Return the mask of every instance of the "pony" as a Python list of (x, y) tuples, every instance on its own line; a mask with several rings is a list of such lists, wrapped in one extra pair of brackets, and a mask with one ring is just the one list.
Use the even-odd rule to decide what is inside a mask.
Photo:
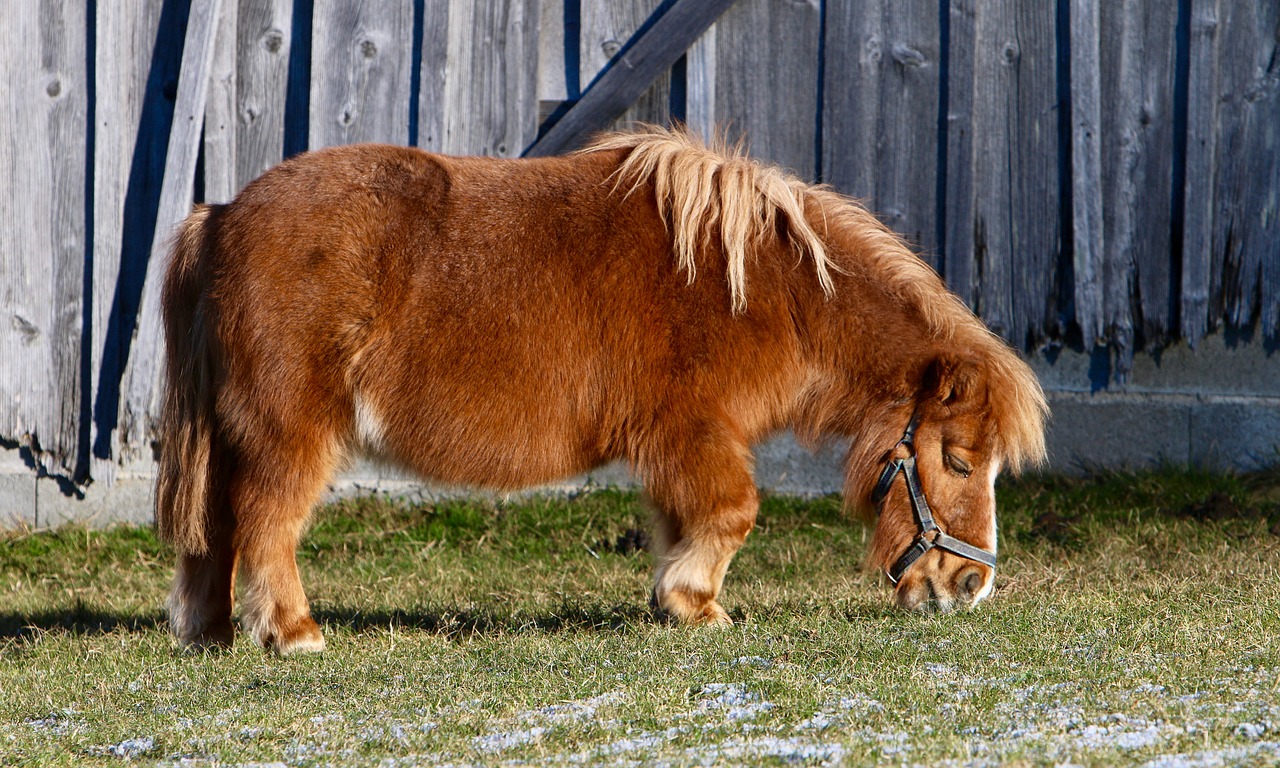
[(162, 291), (167, 355), (155, 510), (158, 533), (178, 553), (177, 573), (167, 605), (173, 632), (183, 645), (229, 645), (238, 576), (242, 625), (257, 643), (279, 654), (324, 649), (296, 568), (296, 549), (311, 512), (335, 470), (360, 451), (410, 470), (430, 481), (505, 491), (542, 484), (622, 458), (633, 468), (654, 508), (656, 572), (652, 596), (659, 614), (687, 624), (730, 624), (719, 598), (727, 568), (758, 516), (751, 446), (788, 427), (807, 445), (848, 439), (844, 491), (847, 507), (876, 522), (868, 562), (891, 572), (898, 606), (945, 611), (975, 604), (993, 590), (996, 539), (995, 476), (1043, 460), (1046, 401), (1032, 370), (946, 287), (934, 271), (864, 206), (682, 129), (650, 128), (604, 135), (574, 155), (537, 159), (454, 158), (386, 144), (333, 147), (290, 158), (252, 182), (228, 205), (198, 205), (176, 234)]

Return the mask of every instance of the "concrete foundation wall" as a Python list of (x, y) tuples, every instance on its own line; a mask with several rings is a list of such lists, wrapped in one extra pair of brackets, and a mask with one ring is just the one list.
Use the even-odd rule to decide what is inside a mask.
[[(1032, 362), (1049, 394), (1053, 412), (1049, 430), (1050, 471), (1073, 473), (1105, 468), (1142, 468), (1166, 463), (1242, 471), (1280, 464), (1280, 350), (1257, 343), (1231, 343), (1220, 336), (1204, 340), (1194, 352), (1182, 346), (1136, 358), (1127, 383), (1117, 386), (1106, 354), (1091, 355), (1069, 351), (1039, 356)], [(78, 490), (54, 478), (37, 478), (17, 450), (0, 450), (0, 527), (50, 527), (77, 520), (96, 525), (118, 522), (150, 522), (153, 499), (153, 467), (143, 464), (126, 468), (110, 488), (97, 484)], [(832, 445), (811, 456), (786, 434), (757, 447), (756, 477), (760, 486), (777, 492), (807, 494), (840, 491), (843, 480), (839, 465), (843, 446)], [(362, 463), (340, 475), (329, 496), (382, 492), (424, 500), (461, 491), (426, 486), (393, 469)], [(635, 483), (626, 467), (613, 465), (551, 487), (556, 490)]]

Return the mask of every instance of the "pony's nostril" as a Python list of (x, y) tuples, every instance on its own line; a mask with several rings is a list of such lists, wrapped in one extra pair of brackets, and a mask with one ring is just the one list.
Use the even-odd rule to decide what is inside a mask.
[(976, 596), (982, 587), (983, 581), (981, 573), (976, 570), (970, 570), (968, 574), (962, 577), (959, 587), (959, 591), (964, 597), (969, 598)]

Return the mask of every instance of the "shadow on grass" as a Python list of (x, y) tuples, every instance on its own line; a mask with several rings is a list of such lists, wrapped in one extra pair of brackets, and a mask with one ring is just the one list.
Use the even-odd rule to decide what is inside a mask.
[(71, 607), (31, 613), (0, 613), (0, 639), (28, 639), (44, 632), (55, 632), (59, 631), (80, 635), (97, 635), (120, 631), (139, 633), (153, 631), (164, 622), (164, 615), (159, 611), (147, 613), (125, 615), (100, 611), (84, 606), (79, 605)]
[(551, 634), (567, 632), (590, 632), (617, 633), (633, 627), (665, 623), (650, 609), (640, 605), (628, 604), (612, 606), (567, 606), (554, 611), (533, 614), (509, 613), (493, 610), (447, 609), (365, 610), (337, 608), (318, 608), (313, 610), (313, 617), (324, 626), (349, 628), (358, 634), (381, 629), (410, 630), (452, 638), (485, 635)]

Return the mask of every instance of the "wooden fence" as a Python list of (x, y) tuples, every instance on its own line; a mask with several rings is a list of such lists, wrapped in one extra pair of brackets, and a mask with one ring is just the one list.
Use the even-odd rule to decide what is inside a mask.
[[(1224, 326), (1275, 341), (1280, 328), (1280, 3), (1272, 0), (737, 0), (224, 0), (14, 0), (0, 4), (0, 181), (0, 271), (5, 319), (0, 325), (0, 440), (25, 447), (34, 466), (71, 479), (110, 479), (114, 466), (150, 449), (161, 348), (154, 284), (168, 232), (195, 199), (224, 200), (283, 157), (310, 148), (361, 140), (410, 144), (441, 152), (517, 156), (538, 149), (539, 135), (571, 144), (585, 104), (627, 102), (648, 67), (663, 70), (619, 120), (684, 121), (697, 129), (745, 137), (753, 153), (866, 200), (920, 249), (985, 320), (1019, 347), (1109, 345), (1122, 375), (1135, 350), (1198, 339)], [(731, 5), (711, 28), (673, 21), (676, 12), (714, 16)], [(679, 60), (669, 50), (684, 33), (697, 40)]]

